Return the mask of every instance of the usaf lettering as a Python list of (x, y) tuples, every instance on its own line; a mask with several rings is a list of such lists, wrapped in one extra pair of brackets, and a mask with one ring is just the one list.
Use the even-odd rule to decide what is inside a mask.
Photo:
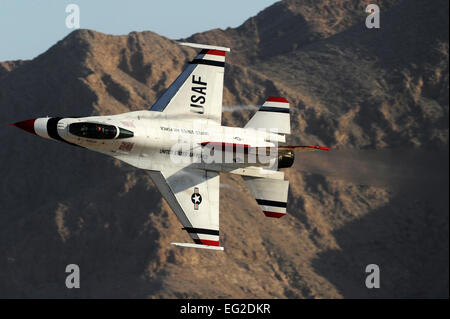
[[(192, 93), (191, 98), (190, 111), (195, 113), (204, 114), (204, 105), (206, 101), (206, 93), (207, 83), (202, 81), (200, 76), (196, 77), (194, 74), (192, 77), (192, 89), (193, 95)], [(198, 94), (193, 94), (196, 93)]]

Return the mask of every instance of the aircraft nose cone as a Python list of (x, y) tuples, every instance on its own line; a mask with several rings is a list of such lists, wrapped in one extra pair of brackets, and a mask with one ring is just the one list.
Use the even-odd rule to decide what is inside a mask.
[(34, 123), (36, 119), (29, 119), (31, 120), (27, 120), (14, 123), (10, 123), (10, 124), (20, 128), (32, 134), (36, 135), (36, 133), (34, 127)]

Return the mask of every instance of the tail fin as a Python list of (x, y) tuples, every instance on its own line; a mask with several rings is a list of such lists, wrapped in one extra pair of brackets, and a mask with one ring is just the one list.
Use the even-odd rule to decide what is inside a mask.
[(286, 213), (288, 195), (289, 181), (276, 179), (252, 177), (244, 176), (244, 179), (252, 194), (261, 208), (264, 214), (268, 217), (278, 218), (283, 217)]
[(255, 128), (253, 129), (265, 128), (269, 130), (273, 130), (276, 129), (278, 133), (283, 134), (291, 134), (290, 123), (290, 105), (288, 101), (284, 98), (280, 97), (269, 97), (265, 102), (249, 121), (244, 128)]

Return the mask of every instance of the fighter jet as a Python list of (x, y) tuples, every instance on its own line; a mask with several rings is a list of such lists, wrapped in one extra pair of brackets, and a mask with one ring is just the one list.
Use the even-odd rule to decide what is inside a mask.
[(221, 126), (225, 57), (230, 48), (190, 43), (179, 43), (201, 50), (172, 84), (148, 110), (135, 111), (116, 115), (80, 117), (43, 117), (23, 121), (12, 124), (32, 134), (105, 154), (141, 169), (147, 170), (156, 186), (182, 224), (182, 229), (190, 235), (194, 243), (170, 243), (178, 246), (221, 250), (219, 231), (219, 212), (220, 172), (241, 175), (265, 216), (278, 219), (286, 214), (289, 183), (280, 169), (291, 167), (294, 161), (294, 152), (316, 150), (329, 151), (328, 147), (310, 145), (284, 146), (278, 144), (286, 142), (286, 135), (291, 133), (290, 120), (290, 104), (284, 97), (269, 97), (243, 128)]

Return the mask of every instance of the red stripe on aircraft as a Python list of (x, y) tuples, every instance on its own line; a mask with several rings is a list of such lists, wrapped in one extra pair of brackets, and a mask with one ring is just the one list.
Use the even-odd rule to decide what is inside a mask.
[(266, 215), (264, 216), (275, 218), (280, 218), (287, 214), (286, 213), (272, 212), (268, 211), (264, 211), (262, 212)]
[(194, 241), (197, 245), (198, 244), (213, 246), (219, 246), (219, 241), (210, 240), (200, 239), (194, 239)]
[(213, 55), (222, 56), (226, 56), (226, 52), (225, 51), (210, 49), (212, 50), (208, 50), (206, 53), (206, 54)]
[(317, 146), (306, 146), (310, 148), (322, 150), (328, 151), (331, 149), (328, 147), (319, 146), (315, 145)]
[(290, 102), (286, 99), (282, 97), (275, 97), (271, 96), (265, 101), (270, 102), (275, 102), (288, 103)]
[(202, 239), (200, 240), (203, 245), (218, 246), (219, 246), (219, 241), (208, 240), (204, 240)]

